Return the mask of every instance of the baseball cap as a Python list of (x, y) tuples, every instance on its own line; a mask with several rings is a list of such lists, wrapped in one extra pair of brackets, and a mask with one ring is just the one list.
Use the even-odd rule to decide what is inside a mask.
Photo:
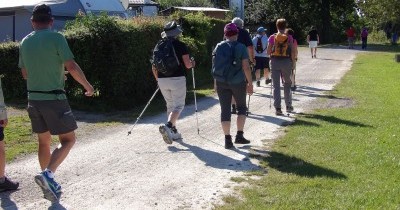
[(264, 27), (260, 27), (257, 29), (257, 33), (261, 33), (266, 31)]
[(239, 31), (236, 25), (237, 24), (231, 23), (229, 23), (225, 25), (224, 30), (224, 34), (226, 37), (230, 37), (238, 34)]
[(33, 10), (31, 20), (37, 22), (45, 22), (50, 21), (53, 17), (52, 12), (50, 7), (45, 4), (40, 4), (42, 5), (36, 5)]

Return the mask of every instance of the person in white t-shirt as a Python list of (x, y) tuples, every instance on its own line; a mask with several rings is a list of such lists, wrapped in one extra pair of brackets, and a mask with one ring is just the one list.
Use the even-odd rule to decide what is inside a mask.
[(252, 39), (254, 51), (255, 59), (255, 64), (254, 71), (256, 78), (256, 84), (258, 88), (260, 85), (260, 80), (261, 76), (260, 74), (261, 70), (264, 70), (265, 84), (269, 84), (271, 81), (270, 77), (269, 62), (269, 56), (267, 55), (268, 41), (268, 37), (266, 34), (266, 29), (260, 26), (257, 30), (257, 35)]

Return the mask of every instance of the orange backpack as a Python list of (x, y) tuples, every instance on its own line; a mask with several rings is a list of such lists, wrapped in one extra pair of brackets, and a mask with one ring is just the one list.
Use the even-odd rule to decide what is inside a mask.
[(289, 43), (289, 38), (286, 34), (280, 33), (275, 33), (274, 36), (274, 44), (272, 48), (272, 51), (271, 56), (274, 57), (289, 58), (291, 54), (291, 43)]

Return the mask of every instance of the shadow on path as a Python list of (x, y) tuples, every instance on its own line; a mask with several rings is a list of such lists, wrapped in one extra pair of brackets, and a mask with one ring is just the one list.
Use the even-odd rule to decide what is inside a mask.
[(18, 210), (18, 208), (15, 202), (11, 200), (10, 196), (13, 192), (17, 192), (15, 191), (4, 191), (6, 192), (1, 192), (0, 195), (1, 204), (1, 208), (7, 210)]
[(282, 172), (294, 174), (305, 177), (312, 177), (310, 178), (319, 177), (326, 177), (340, 179), (348, 179), (344, 174), (319, 166), (313, 164), (300, 159), (293, 156), (289, 156), (278, 152), (269, 152), (268, 156), (265, 159), (270, 167)]
[(233, 150), (245, 156), (242, 160), (234, 159), (216, 152), (198, 147), (181, 141), (175, 141), (187, 149), (181, 149), (174, 146), (167, 147), (170, 152), (176, 152), (189, 151), (193, 153), (198, 159), (204, 162), (206, 166), (209, 166), (214, 168), (223, 169), (233, 170), (246, 171), (259, 170), (260, 168), (259, 166), (255, 165), (249, 161), (248, 154), (244, 152), (237, 149)]

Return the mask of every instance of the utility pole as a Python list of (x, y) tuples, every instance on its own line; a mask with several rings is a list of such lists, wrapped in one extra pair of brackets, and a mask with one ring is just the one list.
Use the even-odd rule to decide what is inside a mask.
[(240, 17), (243, 21), (244, 19), (244, 0), (230, 0), (229, 3), (229, 7), (233, 12), (234, 10), (234, 13), (236, 17)]

